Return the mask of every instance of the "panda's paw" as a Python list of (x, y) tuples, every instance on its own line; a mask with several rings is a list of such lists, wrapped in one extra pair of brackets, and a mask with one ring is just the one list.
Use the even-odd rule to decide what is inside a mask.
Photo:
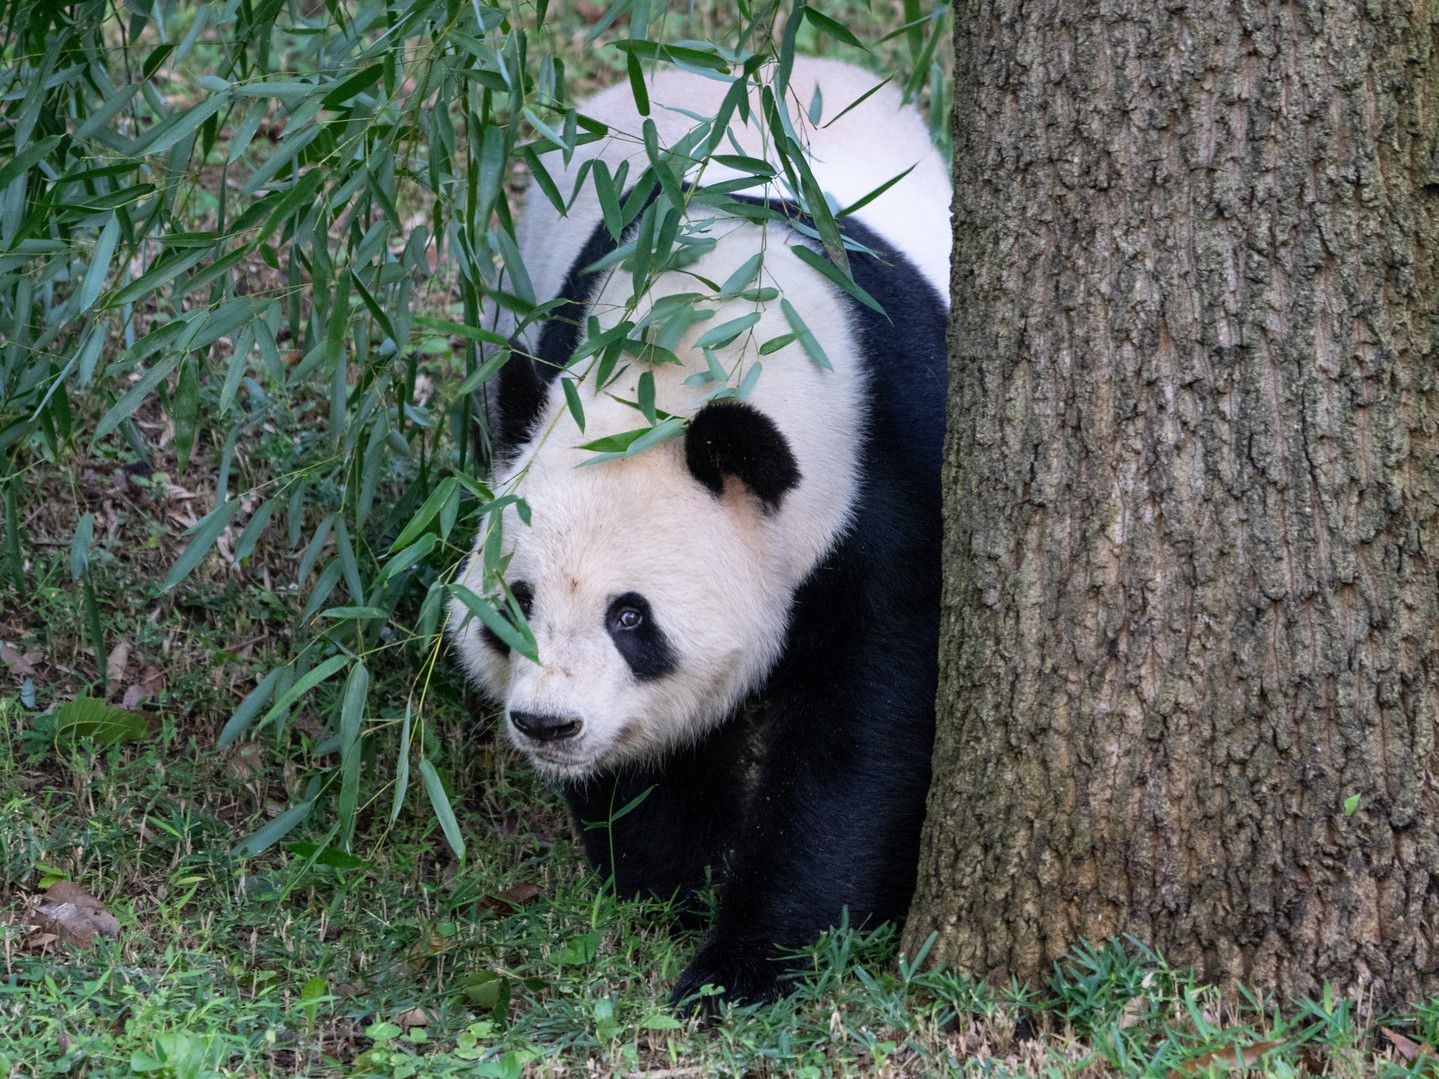
[(726, 1005), (766, 1003), (774, 1000), (783, 993), (782, 983), (785, 967), (772, 956), (728, 948), (711, 943), (704, 946), (681, 976), (671, 994), (671, 1003), (678, 1011), (696, 1015), (706, 1022), (715, 1020)]

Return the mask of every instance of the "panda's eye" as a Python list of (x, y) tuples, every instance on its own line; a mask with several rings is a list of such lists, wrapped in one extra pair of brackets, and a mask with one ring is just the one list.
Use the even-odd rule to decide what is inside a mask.
[(617, 609), (611, 616), (611, 625), (614, 630), (626, 632), (636, 630), (643, 624), (644, 616), (640, 610), (630, 606), (625, 606)]
[(533, 603), (533, 589), (527, 582), (517, 581), (510, 586), (510, 590), (521, 611), (527, 620), (530, 616)]
[(606, 612), (605, 625), (616, 648), (638, 680), (643, 681), (661, 678), (673, 672), (677, 668), (678, 657), (659, 624), (646, 597), (636, 592), (627, 592), (612, 599)]

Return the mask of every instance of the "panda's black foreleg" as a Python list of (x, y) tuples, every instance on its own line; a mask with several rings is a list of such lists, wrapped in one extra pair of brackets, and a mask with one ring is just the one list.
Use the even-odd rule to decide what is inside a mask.
[(712, 932), (674, 989), (673, 1001), (713, 1012), (721, 999), (694, 997), (705, 984), (724, 987), (723, 1000), (752, 1002), (770, 999), (784, 991), (786, 981), (808, 962), (795, 958), (827, 929), (845, 922), (857, 928), (904, 917), (912, 894), (919, 835), (928, 783), (933, 711), (931, 661), (919, 654), (898, 655), (879, 644), (855, 652), (864, 662), (834, 665), (823, 680), (805, 678), (789, 692), (771, 697), (766, 720), (766, 763), (742, 832), (735, 837), (732, 866), (725, 880)]
[(565, 784), (564, 792), (590, 862), (603, 877), (612, 878), (618, 894), (626, 898), (647, 897), (678, 900), (679, 913), (688, 920), (698, 918), (698, 897), (718, 870), (740, 814), (743, 785), (738, 774), (747, 734), (735, 720), (698, 745), (679, 751), (660, 763), (601, 774), (579, 783)]

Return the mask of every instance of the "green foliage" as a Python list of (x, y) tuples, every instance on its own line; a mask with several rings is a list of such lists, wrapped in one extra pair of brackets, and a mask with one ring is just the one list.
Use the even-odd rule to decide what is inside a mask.
[[(392, 789), (396, 810), (408, 792), (412, 764), (451, 848), (464, 851), (440, 765), (430, 762), (434, 694), (447, 692), (440, 632), (451, 600), (527, 655), (535, 643), (498, 575), (500, 510), (524, 493), (491, 489), (481, 390), (510, 353), (494, 318), (520, 327), (545, 317), (514, 243), (514, 179), (522, 169), (557, 208), (570, 202), (547, 164), (605, 136), (644, 146), (644, 168), (614, 176), (603, 164), (586, 169), (637, 300), (658, 274), (690, 263), (707, 247), (685, 217), (702, 205), (735, 210), (731, 193), (774, 181), (812, 215), (829, 259), (798, 249), (818, 270), (855, 294), (834, 209), (824, 200), (782, 103), (797, 49), (838, 49), (862, 61), (877, 47), (913, 96), (944, 92), (935, 49), (946, 25), (944, 6), (905, 8), (904, 25), (885, 28), (861, 8), (818, 9), (793, 0), (746, 0), (721, 13), (715, 41), (680, 36), (685, 19), (652, 0), (617, 0), (580, 32), (558, 7), (520, 3), (255, 0), (55, 3), (0, 3), (0, 482), (5, 494), (4, 577), (22, 594), (35, 585), (23, 515), (26, 475), (42, 462), (85, 457), (183, 473), (198, 461), (207, 475), (182, 545), (145, 591), (155, 604), (173, 603), (215, 552), (242, 567), (294, 556), (291, 650), (236, 707), (220, 737), (222, 747), (263, 733), (283, 743), (299, 709), (322, 713), (336, 753), (314, 771), (303, 798), (241, 846), (256, 855), (308, 819), (335, 821), (326, 841), (348, 845), (358, 817)], [(729, 280), (604, 330), (588, 326), (562, 384), (582, 426), (581, 381), (612, 382), (629, 362), (663, 362), (678, 336), (724, 301), (771, 302), (758, 258)], [(649, 119), (635, 132), (609, 132), (574, 104), (601, 79), (628, 78), (642, 113), (649, 114), (645, 69), (673, 65), (731, 83), (722, 109), (667, 146)], [(633, 431), (594, 442), (595, 461), (634, 454), (682, 433), (682, 420), (655, 412), (651, 380)], [(72, 572), (81, 589), (85, 634), (98, 670), (108, 646), (89, 573), (94, 521), (85, 513), (74, 533)], [(777, 146), (774, 163), (729, 154), (725, 135), (754, 93)], [(369, 688), (369, 671), (386, 664), (409, 672), (409, 699), (382, 701)], [(713, 360), (705, 393), (743, 396), (761, 367), (728, 370)], [(793, 333), (758, 345), (764, 355), (797, 343), (815, 363), (828, 363), (796, 312), (785, 307)], [(476, 532), (486, 587), (464, 590), (452, 582)], [(757, 312), (709, 328), (700, 343), (716, 349), (751, 331)], [(853, 103), (801, 102), (825, 122)], [(711, 156), (733, 171), (724, 184), (703, 181)]]

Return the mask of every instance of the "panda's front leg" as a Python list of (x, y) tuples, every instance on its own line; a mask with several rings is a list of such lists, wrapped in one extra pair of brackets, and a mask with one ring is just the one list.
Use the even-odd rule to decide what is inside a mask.
[[(809, 962), (802, 954), (825, 930), (846, 922), (856, 928), (904, 916), (912, 893), (920, 827), (928, 784), (933, 697), (912, 691), (924, 678), (888, 682), (881, 668), (831, 680), (823, 691), (804, 687), (770, 702), (767, 724), (771, 738), (757, 791), (738, 835), (711, 933), (677, 983), (671, 998), (675, 1004), (713, 1014), (723, 1002), (756, 1002), (774, 999)], [(721, 995), (698, 996), (706, 984), (722, 988)]]
[(743, 789), (738, 774), (748, 729), (737, 719), (695, 745), (675, 752), (661, 762), (602, 774), (566, 784), (563, 789), (590, 862), (602, 876), (612, 881), (617, 893), (625, 898), (646, 897), (677, 901), (682, 920), (698, 919), (700, 907), (697, 896), (720, 866), (740, 812)]

